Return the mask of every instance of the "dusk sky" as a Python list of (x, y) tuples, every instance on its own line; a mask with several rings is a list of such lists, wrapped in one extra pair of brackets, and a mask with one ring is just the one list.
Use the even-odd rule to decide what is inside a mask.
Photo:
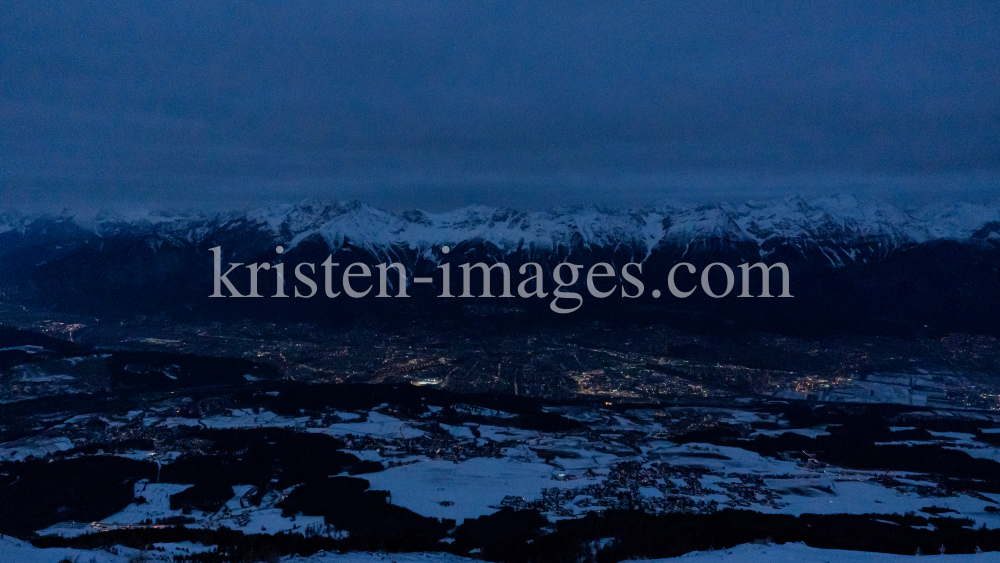
[(381, 207), (443, 209), (474, 203), (503, 204), (526, 209), (578, 203), (637, 205), (660, 199), (768, 198), (798, 192), (809, 194), (845, 192), (917, 202), (937, 197), (975, 199), (1000, 195), (1000, 2), (747, 2), (743, 1), (577, 2), (366, 1), (360, 2), (143, 2), (4, 0), (0, 13), (0, 208), (241, 206), (315, 198), (358, 198)]

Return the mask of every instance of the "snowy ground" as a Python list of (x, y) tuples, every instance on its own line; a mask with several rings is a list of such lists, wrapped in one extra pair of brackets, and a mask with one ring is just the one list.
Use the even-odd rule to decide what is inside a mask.
[[(393, 504), (407, 508), (422, 515), (440, 518), (451, 518), (460, 523), (465, 519), (494, 513), (506, 496), (511, 495), (538, 499), (542, 489), (560, 484), (551, 480), (554, 468), (541, 462), (529, 463), (512, 459), (475, 458), (458, 464), (449, 461), (429, 460), (419, 463), (392, 468), (381, 472), (363, 475), (375, 490), (391, 490)], [(451, 506), (443, 506), (440, 502), (453, 502)]]
[(227, 528), (252, 533), (275, 534), (281, 532), (295, 532), (304, 533), (307, 529), (315, 533), (337, 538), (346, 536), (346, 532), (328, 529), (322, 517), (298, 515), (294, 517), (282, 517), (282, 510), (273, 506), (291, 490), (265, 494), (260, 506), (245, 506), (241, 500), (253, 487), (249, 485), (233, 486), (234, 497), (215, 513), (196, 511), (186, 514), (179, 510), (170, 510), (170, 496), (186, 489), (192, 485), (149, 483), (146, 479), (135, 483), (134, 492), (137, 499), (143, 498), (145, 502), (131, 504), (121, 511), (96, 522), (62, 522), (39, 531), (39, 535), (59, 535), (65, 537), (73, 537), (93, 532), (144, 527), (163, 527), (162, 521), (166, 518), (188, 517), (195, 520), (185, 526), (205, 528)]
[[(694, 552), (675, 558), (650, 560), (650, 563), (696, 563), (718, 561), (724, 562), (813, 563), (865, 563), (874, 562), (897, 563), (921, 560), (909, 555), (904, 555), (812, 548), (800, 543), (766, 545), (748, 544), (707, 552)], [(66, 559), (83, 563), (127, 563), (142, 556), (148, 561), (171, 561), (173, 556), (213, 550), (213, 548), (187, 542), (172, 544), (155, 544), (164, 551), (140, 552), (131, 548), (115, 547), (116, 553), (100, 550), (83, 550), (54, 548), (40, 549), (20, 540), (4, 536), (0, 541), (0, 561), (22, 563), (58, 563)], [(442, 553), (403, 553), (399, 554), (358, 552), (342, 554), (320, 552), (306, 557), (294, 556), (281, 558), (283, 563), (472, 563), (478, 560)], [(942, 563), (1000, 563), (1000, 551), (976, 554), (934, 554), (934, 561)]]
[(42, 437), (28, 438), (0, 444), (0, 461), (20, 461), (32, 456), (40, 458), (51, 453), (72, 449), (74, 445), (72, 441), (65, 437)]
[[(659, 562), (696, 563), (718, 561), (732, 562), (805, 563), (867, 563), (874, 562), (887, 563), (918, 562), (922, 560), (910, 555), (902, 555), (857, 551), (835, 550), (813, 548), (800, 543), (765, 545), (745, 544), (729, 549), (706, 552), (694, 552), (675, 558), (651, 560), (650, 563)], [(933, 561), (943, 563), (985, 563), (1000, 562), (1000, 551), (977, 554), (934, 554)]]
[(478, 563), (479, 560), (462, 557), (444, 553), (378, 553), (354, 552), (339, 554), (321, 552), (311, 556), (303, 557), (288, 557), (282, 559), (282, 563)]
[[(387, 470), (363, 475), (375, 490), (390, 490), (392, 502), (426, 516), (454, 519), (458, 522), (495, 512), (502, 503), (540, 508), (549, 518), (577, 517), (589, 511), (613, 508), (617, 490), (631, 490), (630, 500), (656, 510), (674, 510), (715, 501), (719, 508), (735, 507), (768, 513), (819, 514), (883, 512), (901, 514), (932, 506), (955, 510), (950, 516), (972, 518), (977, 526), (1000, 528), (1000, 513), (986, 511), (987, 506), (1000, 506), (1000, 495), (938, 495), (935, 482), (919, 475), (896, 479), (893, 487), (883, 484), (884, 472), (845, 470), (771, 458), (738, 448), (695, 443), (679, 445), (657, 437), (664, 435), (664, 425), (681, 414), (681, 410), (634, 410), (625, 414), (591, 408), (549, 408), (588, 424), (593, 433), (550, 433), (484, 424), (477, 426), (478, 439), (468, 425), (439, 425), (459, 442), (476, 447), (490, 440), (504, 444), (503, 456), (446, 461), (433, 455), (404, 455), (406, 441), (428, 436), (424, 420), (401, 420), (378, 409), (359, 413), (337, 412), (333, 423), (324, 423), (308, 416), (288, 417), (244, 408), (197, 419), (174, 417), (148, 411), (140, 423), (146, 427), (187, 425), (221, 429), (284, 427), (341, 437), (362, 437), (380, 444), (378, 450), (347, 448), (361, 459), (383, 462)], [(225, 514), (196, 514), (197, 526), (230, 528), (269, 533), (317, 527), (321, 518), (282, 518), (271, 502), (254, 507), (231, 506)], [(169, 509), (169, 495), (183, 489), (185, 485), (141, 484), (146, 502), (105, 518), (100, 525), (127, 525), (181, 514)], [(734, 424), (755, 424), (768, 426), (754, 433), (772, 436), (787, 432), (811, 436), (828, 434), (828, 427), (794, 428), (779, 415), (732, 408), (715, 408), (702, 411), (705, 419)], [(957, 432), (929, 432), (944, 447), (960, 449), (976, 457), (1000, 460), (998, 448), (977, 442), (973, 434)], [(0, 445), (0, 454), (13, 458), (71, 447), (69, 439), (38, 438)], [(88, 524), (62, 523), (44, 532), (75, 536), (93, 526)], [(622, 463), (638, 464), (641, 475), (622, 475)], [(624, 440), (626, 433), (646, 435), (641, 447)], [(982, 418), (983, 428), (997, 425), (994, 416), (970, 414)], [(168, 464), (177, 452), (157, 452), (159, 461)], [(513, 416), (506, 413), (491, 412), (497, 422)], [(123, 420), (134, 420), (138, 413), (129, 412)], [(146, 457), (146, 451), (125, 457)], [(244, 491), (234, 491), (234, 503)]]
[[(587, 423), (588, 432), (543, 432), (503, 426), (507, 413), (491, 413), (493, 425), (434, 425), (423, 419), (403, 420), (387, 409), (336, 413), (335, 417), (280, 416), (270, 412), (241, 409), (196, 419), (169, 416), (173, 411), (130, 412), (109, 422), (140, 425), (144, 428), (190, 426), (224, 429), (283, 427), (344, 438), (348, 452), (364, 460), (383, 462), (386, 470), (362, 475), (374, 490), (390, 490), (392, 503), (425, 516), (463, 520), (495, 513), (501, 505), (539, 508), (550, 520), (578, 517), (590, 511), (621, 507), (622, 500), (656, 511), (701, 511), (711, 502), (718, 508), (734, 507), (766, 513), (807, 514), (920, 513), (926, 507), (950, 509), (946, 516), (972, 519), (975, 527), (1000, 528), (1000, 514), (986, 507), (1000, 507), (1000, 494), (944, 493), (929, 476), (913, 473), (886, 476), (886, 472), (853, 470), (764, 456), (736, 447), (699, 443), (671, 443), (667, 426), (681, 415), (668, 409), (622, 413), (590, 408), (556, 407), (549, 409)], [(343, 532), (326, 528), (323, 517), (284, 518), (274, 505), (292, 490), (269, 491), (259, 506), (247, 506), (240, 500), (250, 492), (250, 485), (236, 485), (231, 500), (217, 513), (194, 512), (189, 527), (215, 528), (226, 527), (251, 533), (314, 532), (342, 538)], [(134, 496), (145, 499), (97, 522), (63, 522), (39, 532), (69, 536), (115, 528), (154, 525), (158, 519), (182, 516), (169, 508), (169, 497), (191, 485), (136, 482)], [(859, 552), (821, 550), (791, 544), (779, 546), (746, 545), (727, 550), (689, 554), (683, 559), (749, 561), (894, 561), (901, 557)], [(695, 419), (755, 426), (752, 436), (791, 433), (812, 437), (828, 434), (832, 425), (796, 429), (780, 416), (748, 410), (711, 408), (700, 411)], [(0, 541), (0, 562), (73, 560), (102, 563), (124, 561), (122, 553), (40, 550), (10, 539)], [(412, 443), (442, 435), (472, 451), (493, 441), (503, 444), (502, 455), (445, 460), (434, 450), (407, 450)], [(971, 433), (928, 431), (926, 442), (964, 451), (975, 457), (1000, 460), (1000, 448), (979, 441)], [(0, 445), (0, 458), (21, 459), (73, 447), (69, 438), (36, 437)], [(321, 554), (290, 560), (309, 562), (337, 561), (458, 562), (467, 560), (447, 555)], [(154, 454), (161, 463), (171, 463), (178, 451), (130, 452), (122, 455), (143, 460)], [(945, 556), (945, 561), (999, 561), (1000, 553), (973, 556)], [(1000, 421), (991, 415), (968, 414), (992, 433)], [(164, 553), (184, 553), (204, 546), (164, 546)], [(66, 430), (87, 422), (87, 416), (63, 421)], [(903, 432), (915, 427), (902, 425), (889, 430)]]
[(144, 551), (120, 546), (116, 546), (107, 550), (88, 550), (61, 548), (37, 548), (27, 542), (6, 536), (0, 536), (0, 563), (59, 563), (66, 561), (81, 563), (131, 563), (135, 561), (162, 562), (172, 562), (174, 557), (215, 550), (215, 546), (206, 546), (190, 542), (166, 543), (154, 543), (154, 550)]

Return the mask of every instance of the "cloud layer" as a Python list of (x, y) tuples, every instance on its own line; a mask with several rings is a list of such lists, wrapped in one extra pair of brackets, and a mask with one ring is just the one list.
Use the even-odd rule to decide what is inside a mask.
[[(994, 2), (847, 2), (797, 4), (777, 2), (433, 2), (55, 2), (11, 0), (0, 7), (5, 34), (0, 49), (0, 205), (38, 205), (289, 200), (305, 196), (364, 197), (435, 207), (507, 198), (524, 200), (523, 207), (658, 191), (723, 193), (742, 197), (792, 179), (855, 178), (839, 187), (900, 182), (899, 178), (952, 178), (971, 186), (1000, 169), (1000, 7)], [(705, 178), (733, 178), (744, 180), (716, 183)]]

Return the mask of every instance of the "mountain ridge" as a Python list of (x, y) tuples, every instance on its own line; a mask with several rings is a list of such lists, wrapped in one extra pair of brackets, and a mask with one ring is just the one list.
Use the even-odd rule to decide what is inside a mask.
[(239, 229), (257, 231), (261, 238), (291, 250), (308, 238), (321, 238), (332, 252), (350, 246), (376, 256), (391, 254), (391, 249), (405, 249), (420, 255), (437, 246), (485, 243), (507, 254), (525, 251), (567, 253), (572, 249), (631, 247), (642, 262), (656, 249), (689, 247), (715, 240), (755, 251), (760, 260), (797, 253), (805, 260), (815, 256), (835, 267), (882, 257), (894, 250), (940, 240), (964, 242), (989, 241), (1000, 243), (1000, 204), (948, 203), (907, 210), (888, 204), (864, 202), (849, 194), (822, 198), (791, 197), (760, 203), (692, 205), (666, 202), (641, 209), (614, 210), (591, 206), (564, 207), (526, 213), (505, 207), (470, 206), (439, 213), (412, 210), (396, 213), (373, 207), (356, 200), (323, 202), (308, 199), (295, 204), (276, 204), (243, 212), (146, 213), (126, 215), (103, 213), (92, 218), (63, 214), (59, 216), (8, 213), (0, 217), (0, 235), (13, 232), (30, 235), (32, 223), (52, 221), (82, 237), (112, 238), (128, 234), (148, 239), (150, 244), (174, 243), (200, 245), (224, 232)]

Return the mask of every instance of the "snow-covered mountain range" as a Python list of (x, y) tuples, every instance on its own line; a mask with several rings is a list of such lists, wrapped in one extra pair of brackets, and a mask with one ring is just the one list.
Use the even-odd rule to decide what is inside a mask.
[[(368, 313), (394, 318), (399, 312), (386, 300), (290, 300), (213, 300), (213, 248), (221, 246), (224, 263), (322, 263), (329, 255), (340, 264), (400, 262), (411, 277), (435, 276), (441, 263), (503, 262), (515, 273), (527, 262), (539, 263), (550, 281), (557, 264), (567, 261), (587, 267), (605, 261), (618, 273), (630, 262), (640, 262), (648, 292), (632, 306), (640, 313), (664, 305), (711, 312), (697, 322), (716, 322), (734, 318), (765, 325), (764, 329), (806, 332), (822, 325), (832, 330), (861, 324), (904, 332), (909, 327), (934, 327), (941, 331), (997, 333), (995, 318), (1000, 318), (1000, 204), (948, 203), (911, 210), (844, 196), (815, 199), (796, 197), (761, 203), (697, 205), (666, 203), (635, 210), (611, 210), (591, 206), (524, 212), (506, 208), (475, 206), (438, 213), (419, 211), (391, 212), (357, 202), (303, 202), (248, 211), (80, 215), (0, 214), (0, 301), (95, 315), (202, 311), (206, 317), (258, 316), (282, 318), (298, 306), (301, 318)], [(670, 269), (683, 260), (701, 268), (718, 261), (733, 267), (744, 262), (785, 263), (790, 271), (792, 300), (771, 303), (759, 300), (697, 298), (667, 301), (650, 296), (652, 289), (665, 290)], [(442, 282), (414, 287), (414, 311), (432, 310)], [(618, 319), (627, 304), (620, 300), (592, 299), (586, 308)], [(543, 300), (516, 300), (519, 307), (549, 311)], [(261, 294), (275, 294), (273, 276), (263, 276)], [(237, 284), (249, 284), (249, 270), (241, 268), (233, 274)], [(780, 306), (781, 312), (762, 312)]]
[[(105, 213), (92, 218), (63, 214), (62, 223), (71, 222), (79, 236), (95, 236), (99, 239), (129, 234), (147, 238), (147, 244), (158, 245), (165, 242), (199, 245), (227, 231), (248, 230), (290, 250), (304, 240), (321, 238), (332, 251), (348, 246), (382, 256), (390, 249), (406, 249), (418, 255), (440, 245), (487, 244), (505, 254), (524, 251), (561, 253), (577, 248), (611, 249), (625, 245), (644, 258), (658, 248), (670, 247), (684, 249), (711, 241), (737, 245), (764, 258), (783, 247), (804, 258), (815, 257), (834, 266), (883, 256), (894, 249), (939, 240), (1000, 242), (1000, 203), (992, 205), (961, 203), (939, 204), (916, 209), (902, 209), (893, 205), (864, 202), (850, 195), (815, 199), (796, 197), (760, 203), (698, 205), (666, 203), (642, 209), (621, 211), (579, 206), (526, 213), (503, 207), (472, 206), (441, 213), (415, 211), (392, 213), (356, 201), (326, 203), (315, 201), (270, 206), (246, 212), (123, 215)], [(9, 213), (2, 217), (0, 233), (32, 233), (32, 224), (45, 218)]]

